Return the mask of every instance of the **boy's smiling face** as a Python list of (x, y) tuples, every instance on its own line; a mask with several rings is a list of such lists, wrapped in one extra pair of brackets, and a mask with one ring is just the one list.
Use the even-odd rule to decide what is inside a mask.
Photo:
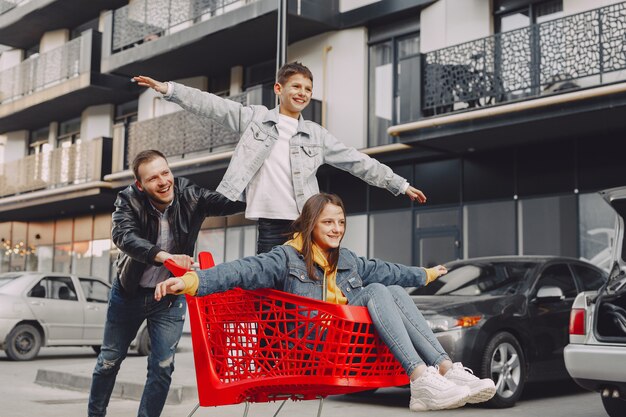
[(276, 83), (274, 87), (275, 94), (280, 98), (280, 113), (293, 118), (299, 118), (300, 114), (306, 107), (309, 103), (312, 95), (312, 81), (307, 77), (302, 74), (298, 73), (288, 78), (288, 79), (284, 84)]

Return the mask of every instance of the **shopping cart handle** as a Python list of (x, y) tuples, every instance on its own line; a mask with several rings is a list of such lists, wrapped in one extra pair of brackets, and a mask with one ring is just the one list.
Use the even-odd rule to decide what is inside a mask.
[(166, 259), (164, 262), (164, 266), (177, 277), (183, 276), (186, 272), (190, 271), (189, 270), (179, 265), (171, 259)]

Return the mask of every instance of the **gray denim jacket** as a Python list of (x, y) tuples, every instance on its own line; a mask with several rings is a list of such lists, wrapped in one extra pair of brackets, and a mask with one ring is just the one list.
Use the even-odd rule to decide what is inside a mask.
[[(272, 288), (315, 299), (322, 300), (323, 271), (319, 268), (317, 280), (309, 277), (306, 270), (306, 265), (302, 256), (295, 248), (285, 245), (275, 247), (267, 253), (221, 264), (209, 269), (198, 271), (200, 279), (197, 295), (200, 296), (237, 288), (247, 289)], [(350, 303), (367, 284), (378, 283), (386, 285), (398, 285), (404, 287), (422, 287), (426, 281), (426, 271), (420, 267), (413, 267), (360, 257), (348, 249), (340, 248), (336, 283)]]
[[(276, 126), (279, 113), (278, 107), (271, 110), (259, 105), (245, 106), (236, 102), (171, 81), (168, 93), (164, 98), (177, 104), (194, 114), (208, 118), (240, 134), (240, 139), (236, 147), (228, 168), (217, 190), (232, 201), (245, 201), (245, 189), (270, 153), (279, 136)], [(360, 178), (369, 184), (386, 189), (395, 195), (401, 194), (406, 183), (405, 179), (397, 175), (387, 166), (353, 148), (347, 147), (321, 126), (311, 121), (306, 121), (300, 116), (296, 135), (290, 139), (290, 159), (292, 170), (292, 178), (298, 210), (301, 212), (303, 205), (309, 197), (319, 192), (316, 174), (317, 169), (325, 163), (348, 172)]]

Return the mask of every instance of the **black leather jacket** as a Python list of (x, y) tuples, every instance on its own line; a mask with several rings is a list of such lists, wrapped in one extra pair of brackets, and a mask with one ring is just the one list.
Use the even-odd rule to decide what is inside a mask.
[[(133, 184), (118, 193), (112, 218), (112, 237), (114, 244), (121, 250), (116, 261), (117, 276), (125, 293), (132, 294), (136, 292), (141, 277), (147, 265), (162, 265), (154, 261), (155, 255), (163, 249), (156, 246), (159, 220), (146, 195)], [(245, 209), (245, 203), (231, 201), (218, 192), (202, 188), (181, 177), (174, 180), (175, 195), (172, 205), (168, 211), (170, 227), (174, 236), (175, 248), (169, 253), (193, 255), (195, 244), (202, 224), (206, 217), (228, 215), (241, 212)]]

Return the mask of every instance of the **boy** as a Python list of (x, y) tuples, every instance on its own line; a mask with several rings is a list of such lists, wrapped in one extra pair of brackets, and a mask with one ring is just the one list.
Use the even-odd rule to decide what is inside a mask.
[(278, 71), (274, 91), (279, 98), (279, 106), (271, 110), (259, 105), (247, 106), (173, 82), (160, 82), (145, 76), (137, 76), (132, 79), (142, 86), (149, 87), (162, 94), (168, 100), (197, 115), (209, 118), (239, 133), (240, 138), (226, 172), (216, 191), (233, 200), (247, 201), (246, 218), (258, 221), (257, 253), (268, 252), (274, 246), (284, 243), (287, 239), (291, 221), (298, 217), (304, 204), (309, 197), (319, 192), (316, 174), (317, 169), (325, 163), (353, 174), (371, 185), (387, 189), (395, 195), (403, 193), (413, 200), (426, 201), (426, 196), (385, 165), (353, 148), (346, 146), (318, 124), (303, 119), (301, 113), (309, 103), (312, 95), (313, 75), (307, 67), (297, 62), (284, 64)]

